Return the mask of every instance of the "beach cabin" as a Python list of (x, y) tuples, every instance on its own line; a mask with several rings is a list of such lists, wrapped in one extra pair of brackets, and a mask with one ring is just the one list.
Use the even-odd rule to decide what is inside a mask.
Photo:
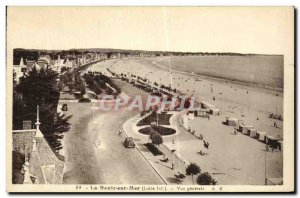
[(249, 132), (249, 136), (253, 138), (257, 138), (256, 137), (257, 130), (253, 128), (249, 128), (248, 130)]
[(250, 134), (249, 129), (254, 128), (251, 126), (240, 125), (239, 127), (239, 131), (244, 134), (247, 135), (249, 135)]
[(210, 109), (210, 114), (213, 115), (220, 115), (220, 110), (217, 108), (213, 108), (215, 107), (211, 108)]
[(233, 117), (229, 118), (226, 118), (226, 125), (231, 126), (237, 126), (238, 122), (238, 119), (236, 118), (231, 118)]
[(205, 108), (210, 109), (215, 107), (207, 102), (203, 101), (201, 101), (201, 108)]
[(207, 118), (208, 117), (208, 113), (207, 109), (201, 109), (194, 112), (195, 117), (202, 117)]
[(246, 126), (246, 131), (245, 129), (242, 133), (245, 135), (251, 136), (250, 135), (250, 130), (256, 130), (252, 127), (254, 126)]
[(195, 112), (188, 112), (188, 118), (189, 120), (193, 120), (195, 118), (194, 113)]
[(266, 136), (267, 132), (257, 131), (256, 136), (256, 138), (260, 141), (265, 143), (266, 141)]
[(275, 137), (271, 135), (266, 135), (266, 142), (269, 146), (270, 144), (270, 147), (275, 149), (279, 149), (280, 145), (278, 141), (281, 140), (279, 137)]

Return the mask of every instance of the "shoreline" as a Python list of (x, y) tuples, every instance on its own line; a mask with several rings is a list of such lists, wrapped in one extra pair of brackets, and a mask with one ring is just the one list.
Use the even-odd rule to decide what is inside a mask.
[(228, 82), (233, 84), (242, 86), (250, 88), (259, 89), (264, 90), (277, 92), (284, 93), (284, 88), (268, 86), (255, 83), (246, 82), (233, 79), (225, 78), (216, 76), (200, 74), (198, 73), (191, 73), (186, 71), (182, 71), (174, 69), (170, 69), (165, 66), (158, 63), (154, 61), (151, 61), (151, 65), (160, 69), (162, 69), (166, 71), (176, 72), (176, 73), (188, 75), (194, 77), (199, 77), (206, 80), (214, 80), (220, 82)]
[[(235, 106), (234, 104), (240, 106), (239, 109), (243, 109), (249, 111), (249, 108), (259, 112), (271, 113), (270, 112), (282, 113), (282, 108), (283, 92), (279, 92), (275, 90), (269, 89), (237, 83), (227, 80), (228, 81), (222, 79), (205, 77), (190, 73), (172, 70), (174, 71), (171, 82), (175, 83), (173, 88), (175, 88), (183, 93), (190, 94), (194, 94), (201, 99), (214, 104), (225, 109), (230, 109), (230, 106)], [(159, 84), (165, 82), (164, 84), (168, 85), (170, 76), (169, 70), (165, 68), (159, 67), (151, 63), (151, 61), (143, 59), (144, 61), (137, 59), (119, 59), (106, 62), (107, 63), (99, 63), (99, 67), (98, 71), (106, 71), (106, 68), (110, 68), (117, 73), (130, 73), (139, 76), (151, 79), (152, 83), (156, 81)], [(213, 101), (213, 97), (217, 97), (217, 101)], [(211, 86), (213, 85), (213, 94), (211, 91)], [(201, 80), (196, 80), (193, 78), (201, 78)], [(270, 99), (273, 103), (267, 103)], [(261, 101), (262, 98), (266, 99)], [(141, 72), (142, 69), (145, 72)]]

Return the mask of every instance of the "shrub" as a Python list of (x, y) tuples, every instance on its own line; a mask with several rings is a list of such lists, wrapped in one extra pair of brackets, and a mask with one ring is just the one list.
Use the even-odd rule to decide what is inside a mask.
[(139, 128), (139, 133), (147, 135), (150, 135), (151, 131), (153, 131), (153, 130), (157, 133), (161, 135), (168, 135), (175, 134), (176, 132), (176, 130), (174, 129), (161, 126), (155, 126), (151, 127), (147, 127), (140, 129)]
[(155, 145), (151, 143), (146, 143), (148, 144), (144, 144), (148, 149), (154, 156), (160, 155), (164, 155), (163, 154)]
[(199, 174), (201, 171), (200, 167), (196, 164), (194, 163), (192, 163), (188, 165), (186, 169), (186, 174), (188, 175), (192, 175), (193, 185), (194, 183), (194, 181), (193, 176)]
[(158, 146), (163, 143), (163, 139), (162, 136), (157, 133), (156, 133), (154, 134), (153, 134), (151, 139), (153, 144), (155, 145), (159, 145)]
[(153, 130), (151, 129), (150, 128), (149, 137), (152, 141), (154, 135), (158, 133)]
[(150, 125), (152, 121), (153, 122), (157, 122), (157, 116), (158, 118), (158, 124), (161, 125), (170, 125), (170, 121), (169, 123), (170, 118), (172, 115), (173, 114), (169, 114), (161, 115), (163, 114), (158, 114), (158, 117), (157, 114), (154, 110), (152, 113), (138, 122), (137, 126), (139, 126)]
[(200, 174), (197, 178), (196, 180), (197, 184), (202, 185), (216, 185), (217, 183), (217, 181), (213, 179), (211, 175), (207, 172), (203, 172), (205, 173)]
[(201, 171), (200, 167), (196, 164), (194, 163), (192, 163), (188, 165), (186, 169), (186, 174), (189, 175), (195, 175), (201, 172)]

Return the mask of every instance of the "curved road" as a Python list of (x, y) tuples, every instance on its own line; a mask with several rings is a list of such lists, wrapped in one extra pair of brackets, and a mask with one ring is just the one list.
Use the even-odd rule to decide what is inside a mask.
[[(118, 132), (125, 121), (136, 114), (137, 112), (123, 110), (116, 112), (104, 112), (96, 109), (93, 116), (92, 103), (68, 103), (69, 111), (66, 113), (73, 115), (71, 122), (72, 123), (71, 130), (65, 136), (64, 140), (66, 161), (65, 166), (65, 170), (63, 184), (164, 184), (157, 174), (148, 163), (140, 154), (136, 149), (127, 149), (123, 147), (124, 134), (119, 135)], [(117, 82), (124, 92), (130, 96), (137, 94), (144, 94), (140, 90), (124, 82), (118, 81)]]

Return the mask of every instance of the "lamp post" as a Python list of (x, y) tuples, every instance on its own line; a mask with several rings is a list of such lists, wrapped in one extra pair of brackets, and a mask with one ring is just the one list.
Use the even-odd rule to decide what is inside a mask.
[(93, 124), (97, 123), (95, 119), (95, 110), (98, 108), (95, 106), (95, 102), (93, 102), (93, 106), (90, 107), (92, 110), (93, 121), (92, 122)]
[(171, 151), (172, 153), (172, 170), (176, 169), (175, 168), (174, 163), (174, 154), (176, 150), (175, 151), (174, 146), (175, 142), (173, 138), (172, 143), (172, 147), (173, 147)]
[(171, 169), (174, 170), (175, 169), (174, 162), (174, 154), (176, 150), (174, 149), (171, 150), (172, 154), (172, 162)]
[(266, 161), (266, 155), (268, 147), (268, 145), (266, 142), (265, 155), (265, 185), (267, 185), (267, 174)]

